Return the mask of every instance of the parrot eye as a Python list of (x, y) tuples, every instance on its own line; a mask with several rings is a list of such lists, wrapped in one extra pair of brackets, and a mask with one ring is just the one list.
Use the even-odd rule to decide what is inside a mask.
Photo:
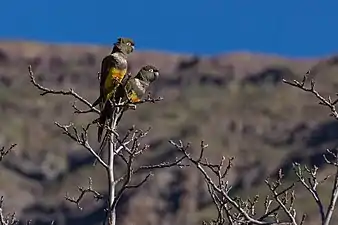
[(129, 46), (131, 46), (131, 43), (129, 42), (126, 44)]
[(154, 72), (154, 70), (153, 69), (149, 69), (149, 72)]

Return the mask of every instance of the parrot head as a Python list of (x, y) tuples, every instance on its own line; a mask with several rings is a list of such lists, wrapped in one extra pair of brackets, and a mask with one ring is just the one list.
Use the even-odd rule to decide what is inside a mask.
[(159, 76), (159, 71), (155, 66), (149, 65), (147, 65), (142, 67), (135, 77), (135, 78), (139, 79), (143, 81), (150, 82), (150, 83), (156, 80)]
[(133, 52), (135, 47), (134, 41), (130, 38), (128, 38), (120, 37), (114, 45), (112, 52), (114, 52), (118, 51), (123, 53), (127, 55)]

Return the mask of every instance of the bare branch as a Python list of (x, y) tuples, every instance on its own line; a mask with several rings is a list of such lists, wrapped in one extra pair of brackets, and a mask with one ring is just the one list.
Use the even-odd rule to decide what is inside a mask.
[(165, 168), (169, 168), (175, 166), (182, 167), (186, 167), (190, 165), (184, 164), (181, 162), (187, 157), (185, 156), (181, 156), (180, 158), (176, 158), (175, 161), (171, 162), (165, 162), (158, 164), (150, 165), (146, 165), (140, 166), (136, 172), (143, 170), (151, 170)]
[(283, 82), (290, 85), (298, 88), (306, 92), (312, 93), (316, 98), (320, 101), (319, 104), (323, 105), (329, 108), (331, 112), (331, 114), (329, 115), (334, 116), (338, 121), (338, 114), (334, 105), (338, 103), (338, 99), (332, 101), (330, 96), (326, 99), (318, 93), (315, 89), (315, 84), (314, 80), (311, 80), (310, 83), (311, 83), (309, 88), (307, 88), (305, 87), (305, 83), (307, 79), (307, 75), (304, 75), (303, 80), (300, 82), (296, 80), (290, 81), (283, 79)]
[[(293, 225), (297, 225), (295, 213), (291, 203), (291, 205), (289, 209), (286, 204), (291, 200), (289, 199), (288, 198), (288, 190), (289, 190), (294, 187), (294, 183), (282, 192), (280, 193), (277, 192), (278, 187), (282, 186), (281, 185), (281, 181), (280, 179), (276, 182), (271, 183), (267, 180), (265, 180), (265, 182), (274, 196), (274, 198), (279, 205), (283, 210), (290, 220)], [(282, 195), (283, 194), (282, 200), (279, 196)]]
[(146, 96), (148, 97), (142, 100), (137, 102), (133, 102), (133, 104), (138, 105), (136, 104), (151, 103), (155, 103), (163, 100), (163, 97), (153, 98), (152, 98), (150, 93)]
[(1, 196), (0, 201), (0, 225), (7, 225), (7, 223), (4, 215), (3, 214), (3, 196)]
[[(56, 126), (63, 130), (63, 134), (67, 135), (69, 137), (76, 142), (87, 149), (99, 162), (103, 167), (107, 169), (109, 168), (108, 166), (103, 160), (93, 149), (90, 145), (88, 141), (88, 131), (89, 125), (85, 128), (83, 128), (83, 131), (80, 135), (79, 133), (72, 123), (68, 125), (62, 125), (57, 122), (55, 122)], [(72, 134), (69, 130), (69, 128), (71, 128), (73, 129), (73, 133)]]
[(329, 225), (330, 222), (334, 211), (335, 209), (336, 204), (338, 197), (338, 156), (335, 154), (331, 153), (334, 155), (335, 155), (335, 161), (333, 164), (336, 168), (336, 173), (334, 179), (334, 183), (332, 189), (330, 201), (325, 217), (324, 223), (322, 224), (327, 225)]
[(301, 221), (299, 225), (303, 225), (305, 221), (306, 217), (306, 214), (303, 214)]
[[(44, 87), (38, 83), (36, 82), (35, 78), (31, 65), (28, 66), (28, 67), (31, 83), (38, 89), (43, 93), (39, 94), (42, 96), (49, 94), (58, 95), (66, 95), (71, 96), (83, 103), (90, 108), (90, 111), (87, 112), (95, 112), (99, 114), (100, 112), (99, 110), (92, 106), (92, 104), (88, 101), (78, 94), (71, 88), (67, 91), (63, 90), (55, 90)], [(78, 111), (76, 107), (75, 109), (75, 112), (80, 113), (79, 110)]]
[[(100, 157), (100, 153), (96, 153), (89, 143), (88, 138), (88, 130), (91, 124), (89, 124), (81, 130), (77, 128), (72, 124), (64, 125), (55, 122), (56, 126), (60, 128), (65, 135), (82, 146), (90, 152), (100, 164), (104, 167), (107, 174), (108, 188), (108, 193), (107, 206), (106, 210), (109, 224), (115, 225), (115, 209), (118, 202), (122, 195), (126, 190), (139, 187), (145, 183), (152, 175), (151, 170), (176, 166), (185, 166), (182, 162), (185, 157), (181, 157), (172, 162), (164, 162), (157, 165), (147, 165), (134, 168), (134, 160), (150, 147), (146, 145), (141, 147), (140, 140), (148, 134), (148, 131), (134, 130), (128, 132), (122, 139), (117, 131), (117, 127), (118, 121), (122, 118), (123, 112), (127, 109), (136, 109), (136, 105), (144, 103), (156, 103), (164, 98), (152, 98), (149, 93), (147, 98), (131, 104), (130, 98), (124, 102), (116, 102), (109, 100), (112, 105), (113, 110), (109, 119), (109, 125), (105, 125), (106, 131), (107, 142), (101, 144), (109, 143), (108, 148), (108, 159), (107, 163)], [(74, 113), (80, 114), (93, 112), (100, 114), (99, 110), (92, 106), (92, 104), (77, 93), (73, 89), (65, 90), (54, 90), (43, 86), (36, 81), (31, 65), (28, 67), (31, 83), (42, 93), (39, 95), (43, 96), (48, 94), (70, 96), (86, 105), (88, 109), (79, 109), (74, 101), (73, 105)], [(100, 194), (92, 189), (92, 181), (90, 180), (88, 188), (79, 187), (80, 195), (76, 198), (71, 198), (66, 195), (67, 200), (76, 204), (81, 209), (79, 205), (82, 198), (88, 193), (92, 193), (98, 199), (103, 198)], [(126, 164), (126, 173), (119, 179), (115, 179), (114, 174), (115, 170), (114, 166), (115, 156), (120, 157)], [(142, 171), (150, 172), (138, 183), (134, 184), (133, 179), (133, 175)], [(122, 185), (118, 191), (116, 186), (121, 181)], [(127, 80), (132, 77), (128, 73)], [(98, 77), (101, 75), (98, 72)]]
[(142, 181), (137, 184), (129, 185), (126, 186), (126, 189), (133, 189), (138, 188), (144, 184), (151, 176), (154, 176), (152, 175), (154, 174), (150, 173), (143, 179), (142, 180)]
[(87, 193), (92, 193), (94, 195), (94, 199), (97, 201), (103, 199), (103, 195), (96, 191), (92, 188), (92, 180), (89, 176), (89, 181), (88, 186), (87, 188), (81, 187), (79, 185), (78, 189), (80, 193), (80, 194), (77, 198), (73, 197), (69, 197), (67, 192), (65, 198), (65, 199), (71, 202), (76, 204), (79, 209), (82, 210), (82, 206), (81, 208), (80, 205), (79, 205), (81, 201)]
[(5, 216), (3, 212), (3, 206), (4, 198), (2, 195), (0, 198), (0, 225), (14, 225), (18, 223), (18, 220), (16, 218), (16, 214), (14, 213), (10, 214)]
[[(168, 142), (172, 145), (186, 157), (199, 171), (203, 176), (207, 185), (211, 185), (210, 186), (215, 192), (223, 197), (226, 202), (227, 202), (239, 212), (243, 216), (245, 220), (241, 222), (244, 222), (242, 223), (257, 224), (272, 224), (269, 222), (261, 221), (257, 220), (250, 216), (248, 212), (246, 212), (236, 200), (232, 199), (229, 195), (228, 189), (226, 188), (222, 188), (215, 183), (208, 174), (203, 167), (199, 156), (198, 160), (193, 159), (187, 151), (189, 147), (189, 145), (183, 145), (182, 141), (179, 141), (179, 143), (177, 143), (171, 140)], [(211, 164), (210, 168), (214, 168), (216, 166)], [(207, 166), (207, 163), (203, 165)]]
[[(331, 197), (329, 205), (325, 214), (324, 211), (324, 207), (320, 199), (316, 189), (318, 184), (320, 184), (316, 177), (316, 173), (318, 168), (311, 170), (306, 169), (310, 177), (306, 183), (304, 176), (303, 178), (299, 165), (297, 165), (298, 169), (296, 169), (296, 174), (298, 178), (305, 188), (310, 192), (316, 203), (319, 209), (322, 222), (323, 225), (328, 225), (332, 217), (333, 211), (334, 211), (338, 196), (338, 158), (337, 154), (333, 153), (331, 150), (327, 149), (327, 154), (331, 156), (335, 161), (329, 160), (325, 153), (323, 156), (327, 164), (333, 165), (337, 168), (335, 177), (334, 178), (334, 183), (332, 189)], [(310, 87), (308, 88), (305, 87), (305, 83), (308, 78), (306, 77), (310, 72), (309, 70), (305, 76), (304, 74), (303, 80), (300, 82), (296, 80), (291, 81), (283, 80), (283, 82), (290, 85), (298, 88), (306, 92), (312, 93), (320, 102), (318, 103), (330, 109), (331, 113), (330, 115), (334, 117), (338, 121), (338, 114), (335, 106), (338, 102), (338, 97), (336, 100), (332, 100), (330, 96), (326, 99), (315, 90), (315, 84), (314, 80), (310, 80)], [(324, 181), (328, 178), (326, 177)]]
[(13, 144), (8, 148), (2, 147), (0, 150), (0, 161), (3, 160), (4, 157), (12, 151), (17, 144)]
[(293, 165), (294, 171), (299, 180), (305, 188), (309, 191), (316, 203), (318, 207), (320, 213), (321, 219), (323, 222), (325, 220), (324, 207), (317, 191), (317, 187), (319, 183), (316, 176), (318, 168), (316, 167), (315, 166), (313, 170), (310, 170), (306, 168), (307, 173), (311, 176), (311, 179), (308, 180), (308, 184), (306, 181), (302, 173), (302, 170), (299, 164), (298, 163), (294, 163)]

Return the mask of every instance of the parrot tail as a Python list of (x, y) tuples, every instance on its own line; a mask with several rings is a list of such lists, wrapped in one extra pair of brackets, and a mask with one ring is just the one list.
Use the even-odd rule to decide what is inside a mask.
[(94, 102), (92, 105), (92, 107), (94, 107), (99, 104), (102, 100), (101, 96), (100, 95)]
[(98, 137), (98, 142), (101, 142), (103, 130), (104, 130), (105, 123), (107, 118), (106, 119), (106, 115), (102, 114), (99, 119), (98, 124), (99, 125), (98, 128), (97, 139)]
[[(101, 143), (99, 149), (98, 154), (101, 158), (102, 151), (105, 145), (106, 139), (107, 134), (106, 133), (103, 141), (101, 144), (102, 135), (109, 115), (109, 107), (107, 107), (108, 103), (101, 112), (100, 117), (93, 121), (92, 123), (98, 123), (98, 132), (97, 134), (98, 142)], [(98, 160), (95, 160), (93, 165), (96, 165), (97, 161)]]
[(101, 142), (103, 130), (104, 130), (106, 123), (107, 120), (111, 117), (112, 111), (112, 106), (108, 101), (104, 106), (103, 110), (101, 111), (100, 116), (97, 120), (99, 121), (97, 122), (99, 126), (98, 131), (98, 142)]
[[(100, 145), (98, 153), (98, 155), (101, 159), (102, 157), (103, 149), (104, 149), (106, 145), (109, 140), (109, 134), (108, 136), (109, 132), (107, 130), (104, 137), (104, 138)], [(94, 167), (97, 163), (97, 160), (96, 158), (93, 164)]]

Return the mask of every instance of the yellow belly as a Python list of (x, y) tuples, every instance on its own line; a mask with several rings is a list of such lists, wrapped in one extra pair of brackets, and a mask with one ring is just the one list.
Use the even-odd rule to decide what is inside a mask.
[(133, 90), (129, 95), (129, 98), (133, 103), (138, 102), (140, 101), (139, 97), (137, 95)]
[(110, 77), (119, 81), (120, 83), (126, 74), (127, 72), (127, 69), (122, 70), (115, 68), (111, 68), (109, 72), (109, 77)]
[(109, 74), (106, 79), (105, 82), (105, 93), (106, 91), (104, 102), (112, 97), (113, 93), (115, 92), (118, 85), (118, 83), (119, 85), (126, 74), (127, 70), (121, 70), (114, 68), (112, 68), (109, 72)]

